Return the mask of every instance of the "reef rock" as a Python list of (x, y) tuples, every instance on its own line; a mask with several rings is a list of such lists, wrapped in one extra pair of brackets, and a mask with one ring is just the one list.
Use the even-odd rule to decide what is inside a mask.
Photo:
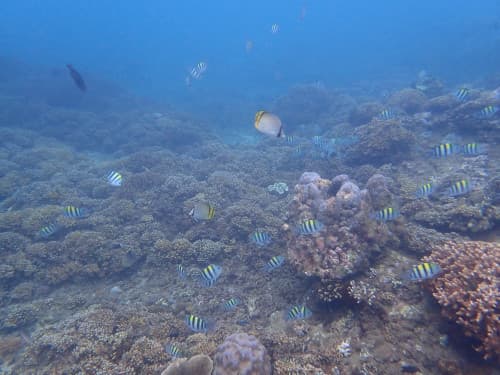
[(379, 202), (372, 202), (373, 197), (381, 197), (385, 202), (387, 195), (386, 179), (381, 175), (377, 175), (371, 178), (367, 189), (362, 190), (345, 175), (338, 176), (330, 181), (310, 172), (306, 172), (301, 176), (299, 184), (295, 186), (295, 194), (290, 206), (290, 216), (298, 226), (303, 220), (312, 219), (319, 220), (325, 227), (314, 235), (290, 235), (287, 243), (288, 257), (293, 265), (300, 271), (309, 276), (315, 276), (320, 278), (322, 282), (344, 278), (368, 267), (375, 256), (381, 252), (384, 245), (389, 239), (389, 232), (386, 225), (381, 224), (370, 217), (375, 203), (378, 207)]
[(243, 333), (238, 333), (228, 336), (224, 341), (217, 349), (215, 356), (215, 360), (214, 375), (235, 375), (239, 374), (254, 375), (270, 375), (272, 371), (270, 359), (266, 349), (259, 341), (256, 337)]

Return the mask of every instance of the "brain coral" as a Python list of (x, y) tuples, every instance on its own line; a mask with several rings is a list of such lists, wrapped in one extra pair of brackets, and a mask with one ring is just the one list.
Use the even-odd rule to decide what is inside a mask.
[(265, 347), (260, 343), (256, 337), (243, 333), (237, 333), (229, 336), (224, 341), (217, 349), (214, 360), (215, 364), (214, 369), (214, 375), (270, 375), (272, 370), (271, 365), (270, 358)]

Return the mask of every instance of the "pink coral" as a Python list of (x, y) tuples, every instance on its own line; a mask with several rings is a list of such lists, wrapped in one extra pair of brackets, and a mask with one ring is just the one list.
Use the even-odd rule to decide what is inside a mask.
[(466, 241), (462, 242), (448, 241), (444, 245), (434, 248), (430, 256), (425, 259), (439, 264), (443, 270), (443, 274), (429, 284), (432, 293), (441, 306), (443, 315), (462, 326), (466, 335), (471, 336), (479, 340), (480, 344), (476, 349), (484, 354), (485, 358), (495, 358), (500, 361), (500, 269), (498, 262), (500, 255), (500, 245), (477, 241)]
[[(312, 236), (290, 236), (288, 243), (288, 255), (291, 262), (299, 270), (310, 276), (316, 276), (324, 281), (343, 278), (366, 267), (375, 254), (388, 239), (388, 229), (368, 217), (372, 209), (370, 197), (367, 191), (362, 190), (345, 175), (336, 176), (332, 181), (317, 177), (311, 180), (309, 172), (307, 176), (302, 176), (299, 183), (295, 188), (295, 194), (290, 209), (291, 216), (297, 223), (305, 219), (316, 219), (325, 225), (324, 229)], [(379, 188), (374, 182), (372, 188)]]

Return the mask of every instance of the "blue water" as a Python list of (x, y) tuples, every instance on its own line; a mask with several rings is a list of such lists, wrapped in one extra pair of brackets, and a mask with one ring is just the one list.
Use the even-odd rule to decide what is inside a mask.
[[(493, 0), (483, 0), (479, 7), (475, 2), (463, 1), (333, 1), (329, 0), (291, 1), (186, 1), (178, 2), (155, 0), (144, 2), (103, 0), (62, 2), (57, 0), (4, 1), (0, 14), (0, 50), (3, 55), (50, 67), (62, 67), (69, 61), (87, 76), (103, 77), (139, 94), (176, 103), (191, 109), (208, 102), (213, 106), (232, 106), (235, 100), (264, 102), (296, 82), (321, 81), (331, 86), (345, 86), (357, 81), (387, 78), (399, 73), (411, 76), (423, 69), (450, 81), (464, 81), (493, 73), (500, 56), (500, 2)], [(199, 61), (206, 61), (209, 69), (202, 82), (187, 91), (183, 80), (190, 68)], [(247, 40), (253, 41), (253, 50), (248, 54), (244, 48)], [(277, 34), (270, 33), (273, 22), (281, 27)]]

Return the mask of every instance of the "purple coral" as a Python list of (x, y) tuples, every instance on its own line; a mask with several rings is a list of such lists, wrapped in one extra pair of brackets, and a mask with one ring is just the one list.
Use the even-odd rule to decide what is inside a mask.
[(228, 336), (224, 341), (217, 349), (214, 360), (214, 375), (271, 375), (271, 366), (270, 357), (267, 352), (266, 348), (262, 345), (256, 337), (243, 333), (238, 333)]

